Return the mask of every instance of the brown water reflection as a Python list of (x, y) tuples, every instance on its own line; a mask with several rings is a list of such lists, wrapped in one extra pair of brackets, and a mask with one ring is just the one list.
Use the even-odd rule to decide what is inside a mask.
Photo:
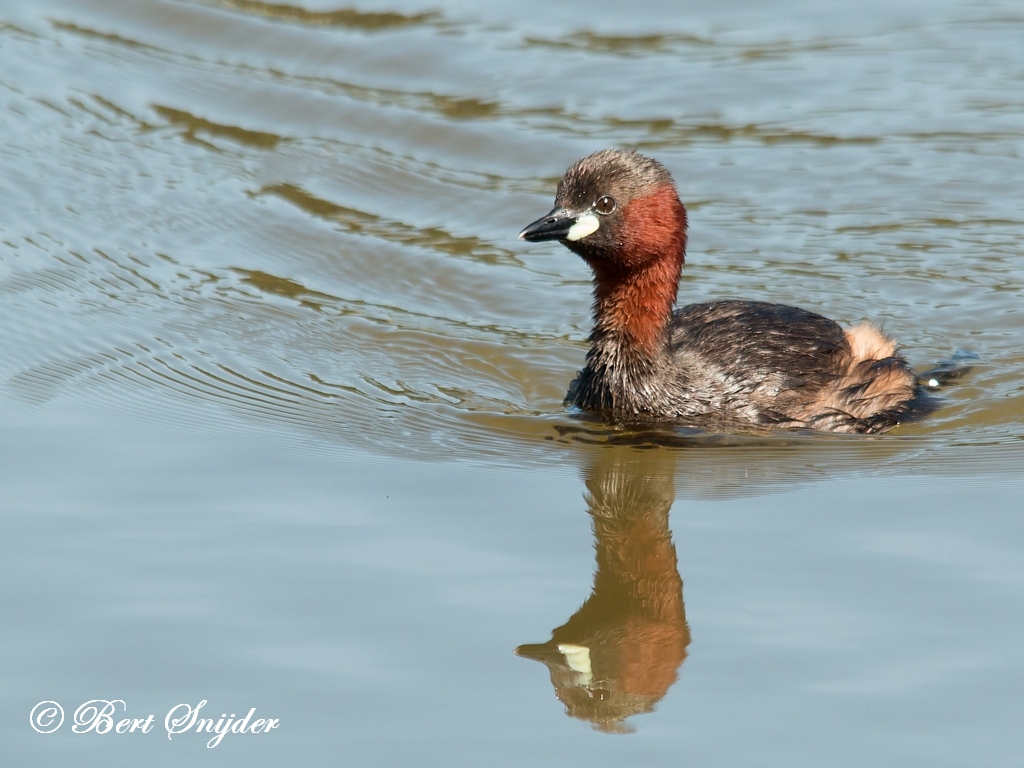
[(355, 8), (343, 8), (325, 11), (312, 11), (295, 4), (261, 2), (258, 0), (210, 0), (211, 4), (218, 5), (270, 19), (315, 26), (335, 26), (370, 32), (413, 25), (418, 25), (439, 19), (439, 13), (424, 13), (405, 15), (395, 12), (379, 12), (361, 11)]
[(674, 500), (675, 453), (668, 450), (643, 451), (617, 446), (594, 452), (586, 472), (586, 499), (593, 526), (597, 566), (592, 594), (567, 622), (552, 631), (552, 638), (546, 643), (519, 645), (517, 655), (543, 662), (548, 668), (556, 694), (570, 716), (591, 722), (596, 729), (607, 732), (629, 732), (633, 729), (623, 722), (627, 717), (652, 711), (676, 680), (690, 641), (675, 547), (669, 527), (669, 512)]

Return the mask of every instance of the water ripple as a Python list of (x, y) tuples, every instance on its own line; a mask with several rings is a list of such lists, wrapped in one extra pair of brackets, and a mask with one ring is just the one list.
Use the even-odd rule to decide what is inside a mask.
[[(1010, 34), (996, 25), (905, 26), (876, 36), (833, 31), (800, 39), (667, 28), (652, 34), (553, 28), (548, 37), (513, 25), (453, 21), (439, 13), (407, 14), (236, 0), (79, 5), (49, 0), (46, 14), (0, 20), (5, 53), (0, 231), (0, 377), (19, 402), (42, 408), (55, 397), (177, 420), (197, 428), (282, 429), (322, 448), (543, 464), (592, 444), (663, 445), (686, 453), (693, 493), (729, 492), (844, 472), (978, 470), (1010, 463), (1024, 430), (1019, 343), (1024, 280), (1017, 257), (1024, 216), (1016, 194), (1024, 138), (1010, 62), (991, 58), (969, 41)], [(561, 398), (585, 351), (590, 297), (586, 267), (559, 248), (516, 243), (518, 228), (547, 210), (558, 174), (568, 162), (598, 146), (613, 143), (655, 152), (673, 169), (691, 213), (690, 252), (680, 294), (683, 301), (743, 295), (805, 306), (849, 323), (868, 317), (884, 323), (922, 368), (964, 347), (983, 359), (936, 417), (883, 440), (851, 441), (804, 435), (727, 436), (682, 430), (643, 432), (616, 429), (562, 411)], [(874, 68), (883, 58), (893, 79), (880, 82)]]
[(255, 195), (274, 195), (317, 217), (338, 224), (344, 231), (355, 234), (366, 234), (381, 238), (400, 245), (426, 247), (453, 256), (461, 256), (488, 263), (501, 263), (516, 264), (520, 263), (510, 250), (498, 248), (477, 238), (471, 237), (456, 237), (440, 228), (418, 228), (366, 212), (344, 207), (319, 198), (292, 184), (279, 184), (263, 187)]
[(210, 0), (211, 4), (270, 19), (314, 26), (332, 26), (370, 32), (430, 24), (436, 24), (442, 20), (441, 14), (434, 12), (414, 14), (403, 14), (396, 12), (379, 12), (363, 11), (353, 8), (344, 8), (328, 11), (313, 11), (294, 5), (263, 2), (256, 0)]

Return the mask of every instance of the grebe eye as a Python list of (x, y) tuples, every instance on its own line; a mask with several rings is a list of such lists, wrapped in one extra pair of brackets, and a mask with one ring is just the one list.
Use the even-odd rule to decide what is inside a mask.
[(611, 213), (616, 209), (617, 203), (613, 197), (605, 195), (599, 198), (594, 207), (596, 212), (602, 215), (606, 215)]

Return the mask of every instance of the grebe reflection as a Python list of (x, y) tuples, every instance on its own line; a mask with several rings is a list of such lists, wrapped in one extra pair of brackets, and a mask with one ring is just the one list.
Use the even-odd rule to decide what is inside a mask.
[(592, 594), (567, 622), (553, 631), (549, 642), (518, 646), (515, 654), (546, 663), (557, 698), (565, 704), (567, 715), (591, 722), (597, 730), (622, 733), (633, 729), (622, 721), (629, 716), (652, 711), (676, 679), (690, 640), (675, 549), (668, 523), (674, 496), (674, 451), (603, 446), (586, 471), (586, 499), (594, 530), (597, 567)]

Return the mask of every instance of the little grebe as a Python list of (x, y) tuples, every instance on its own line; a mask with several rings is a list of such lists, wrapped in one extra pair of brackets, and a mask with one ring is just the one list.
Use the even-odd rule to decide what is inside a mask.
[(844, 331), (836, 322), (799, 308), (753, 301), (725, 300), (673, 308), (685, 255), (687, 216), (668, 171), (658, 162), (634, 152), (605, 149), (570, 165), (558, 184), (554, 210), (525, 228), (518, 237), (529, 242), (557, 240), (584, 259), (594, 272), (594, 327), (585, 366), (570, 386), (565, 403), (619, 422), (660, 420), (695, 421), (710, 419), (754, 425), (853, 433), (883, 433), (920, 410), (924, 396), (916, 374), (897, 350), (894, 342), (868, 323)]

